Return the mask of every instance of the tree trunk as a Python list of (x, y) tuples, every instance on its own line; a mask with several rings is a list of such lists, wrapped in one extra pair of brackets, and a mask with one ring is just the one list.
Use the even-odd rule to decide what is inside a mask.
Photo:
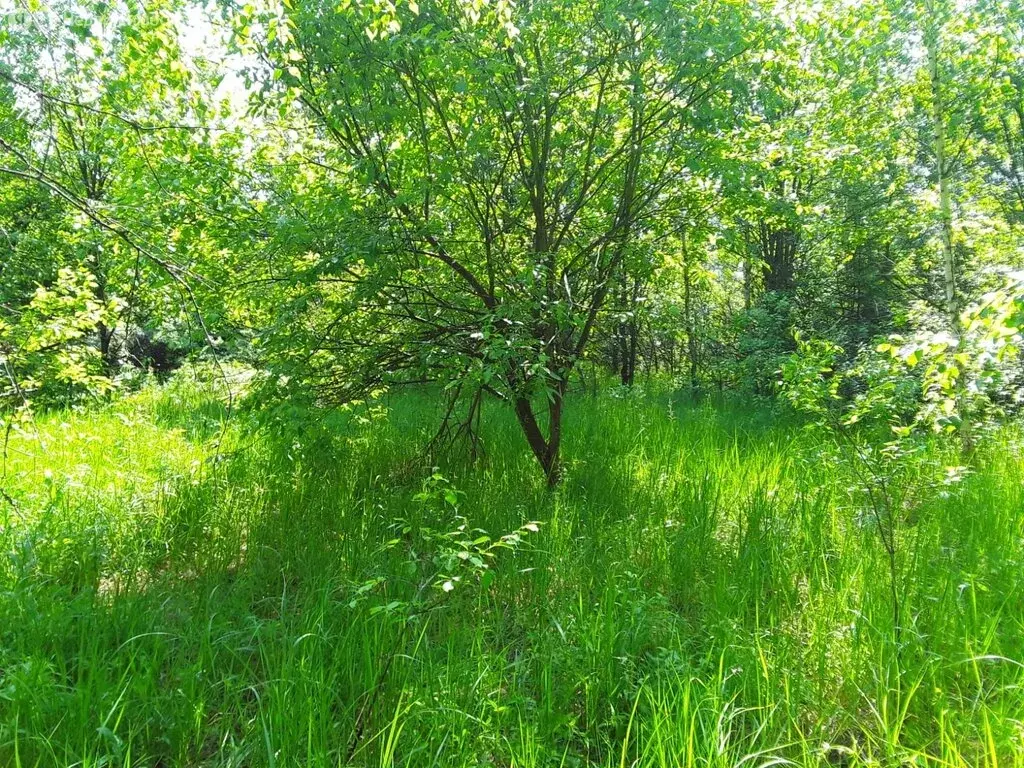
[(628, 283), (628, 277), (623, 269), (619, 286), (619, 299), (622, 316), (618, 323), (616, 333), (616, 340), (618, 347), (618, 363), (617, 370), (622, 386), (632, 386), (634, 379), (633, 373), (635, 366), (636, 345), (635, 320), (632, 316), (633, 309), (635, 305), (631, 298)]
[(564, 385), (560, 384), (553, 389), (549, 406), (548, 438), (543, 434), (529, 399), (522, 397), (517, 398), (515, 402), (516, 415), (530, 448), (545, 474), (549, 488), (556, 487), (561, 478), (560, 448), (562, 428), (562, 419), (564, 396)]
[(97, 326), (97, 332), (101, 357), (104, 373), (109, 375), (115, 372), (117, 363), (112, 342), (114, 330), (101, 321)]
[(628, 386), (631, 384), (630, 375), (630, 367), (628, 337), (628, 330), (626, 322), (620, 322), (617, 332), (618, 356), (619, 359), (618, 372), (622, 386)]
[(631, 318), (626, 324), (626, 337), (624, 342), (625, 352), (625, 359), (622, 374), (622, 384), (626, 386), (633, 386), (635, 379), (635, 374), (637, 355), (637, 343), (638, 335), (635, 318)]
[(763, 266), (763, 282), (766, 291), (792, 292), (795, 286), (795, 259), (798, 241), (797, 233), (788, 227), (778, 228), (762, 220), (760, 227), (760, 235)]
[[(928, 2), (926, 9), (928, 15), (924, 37), (929, 73), (934, 141), (935, 169), (939, 194), (940, 238), (942, 246), (943, 279), (946, 317), (949, 330), (957, 342), (955, 347), (958, 353), (964, 350), (966, 340), (960, 317), (960, 302), (957, 289), (957, 268), (953, 243), (952, 195), (947, 164), (946, 127), (939, 64), (939, 31), (941, 22), (933, 2)], [(966, 375), (965, 366), (961, 364), (956, 383), (955, 399), (963, 450), (969, 452), (972, 446), (972, 436), (966, 397)]]
[[(112, 343), (115, 329), (100, 321), (96, 327), (97, 337), (104, 374), (109, 376), (115, 372), (118, 363)], [(107, 282), (98, 253), (93, 255), (95, 285), (94, 296), (99, 303), (106, 305), (108, 298), (106, 289)]]
[(562, 424), (564, 397), (564, 386), (560, 384), (556, 387), (549, 404), (549, 434), (547, 444), (546, 463), (542, 464), (546, 475), (548, 488), (554, 488), (561, 481), (561, 469), (560, 450), (562, 431)]
[(748, 311), (752, 308), (753, 286), (754, 277), (753, 270), (754, 268), (751, 256), (751, 247), (748, 225), (743, 225), (743, 288), (744, 310)]
[(684, 231), (681, 237), (683, 261), (684, 307), (684, 320), (687, 337), (687, 352), (690, 374), (690, 381), (692, 393), (696, 394), (698, 386), (698, 372), (697, 349), (692, 303), (690, 268), (689, 257), (686, 245)]

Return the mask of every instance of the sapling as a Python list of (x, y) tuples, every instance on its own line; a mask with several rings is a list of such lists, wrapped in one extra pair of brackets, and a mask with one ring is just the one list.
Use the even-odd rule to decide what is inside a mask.
[[(370, 614), (396, 618), (401, 623), (394, 646), (382, 665), (373, 686), (358, 713), (347, 752), (347, 762), (352, 760), (374, 710), (393, 662), (403, 651), (410, 628), (420, 619), (443, 607), (454, 592), (473, 583), (485, 592), (493, 582), (494, 574), (491, 567), (499, 552), (516, 550), (527, 534), (538, 532), (540, 523), (534, 521), (526, 522), (516, 530), (494, 539), (483, 529), (470, 527), (466, 518), (459, 512), (460, 498), (464, 495), (435, 469), (424, 481), (422, 490), (412, 498), (429, 518), (450, 519), (457, 525), (449, 530), (438, 530), (425, 523), (415, 523), (405, 519), (397, 519), (391, 527), (397, 535), (383, 545), (382, 551), (403, 549), (418, 583), (413, 596), (407, 600), (393, 600), (370, 608)], [(353, 602), (360, 600), (385, 580), (375, 577), (357, 589)]]
[(825, 340), (806, 340), (796, 334), (797, 351), (788, 357), (781, 369), (783, 394), (796, 409), (812, 417), (809, 426), (837, 446), (836, 457), (852, 474), (865, 501), (866, 510), (886, 554), (888, 570), (894, 639), (900, 646), (903, 618), (900, 583), (900, 527), (919, 487), (913, 481), (928, 475), (920, 469), (927, 460), (916, 410), (918, 385), (890, 356), (864, 355), (854, 365), (843, 368), (838, 364), (843, 351), (839, 346)]
[[(1008, 272), (996, 275), (996, 287), (962, 312), (960, 339), (946, 332), (920, 331), (911, 337), (892, 335), (871, 350), (862, 351), (852, 363), (840, 367), (843, 349), (827, 340), (806, 340), (796, 333), (797, 351), (788, 357), (781, 369), (783, 392), (794, 408), (812, 417), (811, 426), (839, 446), (838, 456), (856, 478), (888, 558), (895, 638), (898, 645), (902, 626), (899, 593), (899, 547), (901, 522), (908, 522), (917, 495), (965, 478), (978, 446), (977, 436), (1000, 424), (1001, 409), (998, 399), (1009, 391), (1011, 404), (1021, 401), (1018, 384), (1021, 329), (1024, 324), (1024, 272)], [(960, 434), (963, 466), (941, 467), (926, 449), (931, 434)], [(963, 434), (969, 422), (971, 435)]]

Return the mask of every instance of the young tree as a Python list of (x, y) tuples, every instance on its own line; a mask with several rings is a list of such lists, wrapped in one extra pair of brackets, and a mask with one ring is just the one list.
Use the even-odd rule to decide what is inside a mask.
[(563, 400), (570, 374), (593, 338), (595, 326), (639, 241), (654, 241), (683, 204), (676, 188), (689, 160), (729, 112), (729, 104), (743, 89), (735, 73), (756, 40), (754, 7), (742, 1), (688, 3), (618, 0), (584, 3), (563, 0), (486, 6), (434, 0), (399, 8), (391, 18), (360, 4), (297, 2), (257, 25), (243, 15), (239, 28), (269, 30), (255, 42), (270, 73), (300, 107), (315, 136), (300, 163), (320, 177), (315, 187), (345, 201), (331, 203), (332, 219), (293, 219), (302, 235), (280, 245), (302, 260), (309, 293), (297, 305), (314, 349), (289, 357), (326, 399), (347, 399), (381, 385), (427, 380), (442, 382), (453, 396), (477, 402), (484, 391), (513, 407), (526, 440), (552, 486), (560, 479)]
[[(966, 270), (963, 257), (958, 254), (957, 234), (954, 217), (958, 202), (958, 183), (978, 165), (970, 143), (979, 141), (977, 106), (989, 98), (987, 78), (991, 75), (991, 62), (986, 61), (985, 28), (980, 22), (978, 3), (957, 4), (949, 0), (919, 0), (906, 9), (912, 29), (920, 34), (924, 55), (915, 96), (918, 106), (926, 116), (927, 156), (937, 197), (937, 222), (942, 278), (944, 316), (948, 333), (956, 340), (952, 361), (956, 390), (956, 413), (964, 451), (970, 452), (973, 442), (968, 394), (968, 371), (967, 336), (962, 314), (968, 303), (963, 284)], [(961, 254), (969, 252), (966, 244), (959, 248)]]
[(997, 195), (1007, 220), (1016, 225), (1024, 224), (1024, 6), (1012, 0), (989, 0), (981, 7), (991, 26), (990, 40), (994, 47), (994, 71), (991, 78), (993, 95), (978, 106), (982, 115), (982, 126), (989, 144), (984, 158), (991, 173)]

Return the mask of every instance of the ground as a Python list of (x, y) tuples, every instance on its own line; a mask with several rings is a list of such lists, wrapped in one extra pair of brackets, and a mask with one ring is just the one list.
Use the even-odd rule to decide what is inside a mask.
[(477, 466), (419, 455), (441, 408), (428, 391), (391, 397), (374, 409), (319, 414), (293, 407), (257, 431), (249, 413), (228, 410), (207, 388), (182, 376), (108, 404), (38, 416), (35, 428), (10, 435), (0, 507), (0, 766), (658, 766), (1024, 766), (1024, 527), (1020, 441), (1013, 431), (993, 436), (971, 474), (904, 509), (898, 552), (903, 631), (896, 638), (886, 553), (835, 451), (769, 402), (697, 403), (659, 386), (569, 398), (565, 482), (549, 493), (513, 420), (497, 402), (484, 405), (483, 457)]

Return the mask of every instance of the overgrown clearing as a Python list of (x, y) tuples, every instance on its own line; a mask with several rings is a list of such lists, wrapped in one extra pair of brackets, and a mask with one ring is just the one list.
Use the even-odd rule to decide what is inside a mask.
[[(895, 641), (885, 551), (853, 491), (857, 484), (811, 434), (769, 405), (699, 403), (652, 388), (568, 397), (564, 482), (550, 493), (507, 408), (488, 409), (481, 467), (443, 462), (432, 480), (417, 451), (435, 428), (440, 404), (429, 391), (393, 397), (377, 409), (321, 416), (292, 409), (283, 427), (255, 433), (237, 418), (224, 422), (221, 402), (182, 374), (166, 389), (150, 388), (101, 408), (39, 416), (35, 436), (14, 436), (8, 449), (6, 499), (0, 517), (0, 765), (279, 766), (289, 765), (599, 766), (877, 765), (1008, 766), (1023, 765), (1024, 553), (1020, 435), (1009, 427), (985, 446), (975, 472), (903, 512), (898, 551), (904, 631)], [(475, 566), (463, 542), (519, 531), (522, 539)]]
[(994, 0), (0, 0), (0, 768), (421, 768), (1024, 768), (1024, 1)]

